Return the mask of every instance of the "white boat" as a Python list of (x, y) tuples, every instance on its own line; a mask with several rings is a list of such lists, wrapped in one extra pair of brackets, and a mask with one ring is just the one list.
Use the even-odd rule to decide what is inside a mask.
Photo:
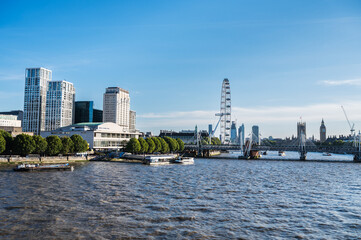
[(171, 163), (178, 164), (194, 164), (194, 158), (192, 157), (179, 157), (179, 158), (172, 160)]
[(164, 156), (160, 155), (158, 156), (146, 156), (144, 159), (143, 163), (149, 165), (163, 165), (170, 164), (170, 160), (172, 159), (172, 156)]
[(279, 151), (278, 155), (279, 153), (279, 156), (283, 156), (281, 157), (286, 156), (285, 152), (284, 151)]
[(327, 153), (323, 153), (323, 156), (332, 156), (331, 153), (325, 152)]

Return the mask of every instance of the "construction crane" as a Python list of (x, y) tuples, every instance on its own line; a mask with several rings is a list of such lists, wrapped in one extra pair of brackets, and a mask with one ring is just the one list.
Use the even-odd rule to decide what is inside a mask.
[(350, 128), (351, 136), (352, 136), (354, 141), (353, 140), (353, 145), (356, 146), (356, 139), (354, 125), (355, 125), (353, 122), (352, 126), (349, 120), (345, 110), (343, 106), (341, 106), (341, 107), (343, 111), (345, 116)]

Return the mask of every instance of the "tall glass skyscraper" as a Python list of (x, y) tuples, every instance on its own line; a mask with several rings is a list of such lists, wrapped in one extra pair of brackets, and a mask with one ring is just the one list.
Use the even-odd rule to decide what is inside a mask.
[(230, 137), (231, 143), (237, 143), (237, 131), (236, 122), (234, 121), (232, 121), (231, 128), (231, 139)]
[(245, 144), (245, 128), (243, 122), (242, 124), (238, 129), (238, 135), (239, 141), (238, 139), (240, 146), (241, 144), (241, 146)]
[(39, 136), (40, 132), (45, 130), (46, 103), (46, 99), (48, 83), (52, 78), (52, 71), (44, 68), (27, 68), (25, 72), (25, 82), (24, 105), (23, 128), (23, 132), (33, 132)]
[(65, 81), (49, 81), (48, 84), (48, 88), (46, 100), (46, 113), (45, 130), (50, 131), (62, 127), (74, 124), (74, 113), (75, 89), (72, 83)]
[(257, 125), (253, 125), (255, 126), (252, 126), (252, 131), (253, 135), (252, 137), (254, 142), (258, 144), (259, 146), (260, 142), (259, 127)]

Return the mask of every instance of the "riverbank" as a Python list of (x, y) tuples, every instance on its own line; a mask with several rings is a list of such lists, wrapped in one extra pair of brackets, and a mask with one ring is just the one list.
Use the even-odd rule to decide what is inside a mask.
[(0, 157), (0, 164), (13, 164), (32, 163), (64, 163), (79, 162), (83, 162), (95, 159), (98, 157), (93, 155), (91, 156), (69, 156), (41, 157), (20, 157), (18, 156)]

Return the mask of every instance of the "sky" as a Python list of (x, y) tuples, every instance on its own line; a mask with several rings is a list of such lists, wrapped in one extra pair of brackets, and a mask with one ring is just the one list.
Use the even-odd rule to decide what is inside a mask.
[(24, 1), (0, 0), (0, 111), (23, 109), (24, 86), (25, 80), (24, 75), (26, 67), (43, 67), (53, 70), (53, 80), (66, 80), (73, 83), (76, 89), (76, 100), (93, 100), (96, 108), (102, 109), (103, 95), (106, 87), (117, 86), (130, 91), (131, 109), (137, 111), (137, 129), (157, 134), (160, 129), (175, 130), (200, 128), (207, 129), (208, 124), (216, 124), (218, 120), (214, 113), (219, 113), (222, 81), (225, 77), (230, 80), (232, 99), (232, 120), (245, 124), (246, 133), (250, 132), (252, 125), (259, 125), (262, 137), (286, 137), (296, 133), (296, 126), (301, 117), (307, 123), (307, 136), (319, 137), (319, 127), (323, 117), (327, 130), (327, 135), (349, 134), (349, 127), (340, 105), (343, 105), (356, 130), (361, 129), (361, 1), (304, 0), (300, 1), (238, 0), (191, 0), (173, 1), (165, 0), (111, 1), (73, 0), (51, 1)]

